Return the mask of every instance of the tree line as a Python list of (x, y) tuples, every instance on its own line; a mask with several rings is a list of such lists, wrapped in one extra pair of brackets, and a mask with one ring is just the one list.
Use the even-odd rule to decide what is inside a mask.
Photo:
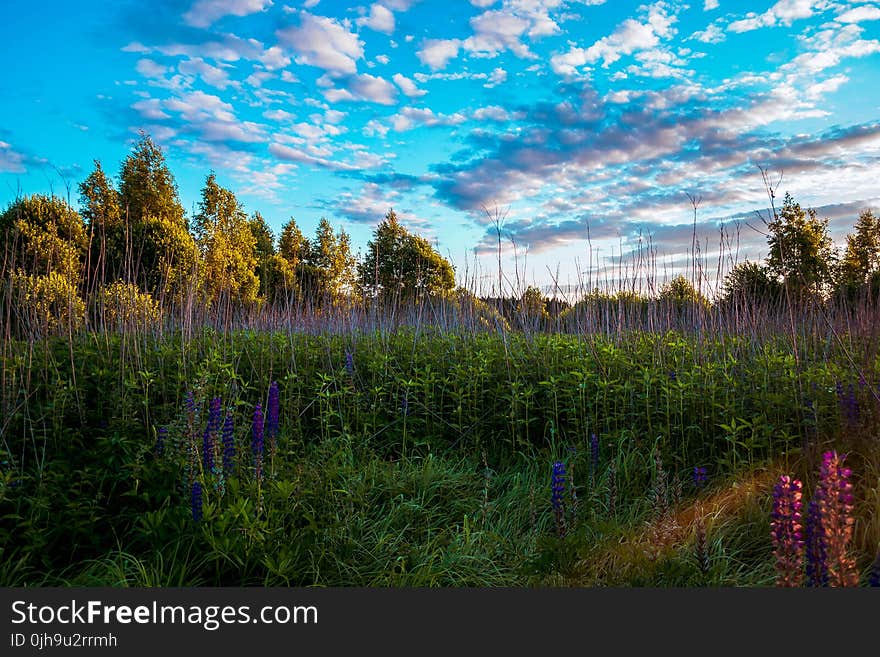
[(241, 306), (279, 302), (308, 304), (313, 307), (370, 301), (417, 302), (427, 296), (449, 294), (455, 287), (454, 269), (425, 239), (408, 231), (391, 209), (374, 231), (362, 260), (353, 255), (350, 237), (344, 229), (335, 230), (326, 218), (321, 218), (313, 238), (307, 238), (291, 216), (276, 237), (261, 213), (247, 214), (234, 192), (220, 185), (213, 171), (206, 178), (195, 213), (188, 221), (175, 181), (161, 149), (143, 132), (120, 167), (117, 187), (96, 159), (93, 170), (79, 186), (79, 211), (57, 196), (35, 195), (18, 198), (0, 216), (0, 231), (4, 238), (3, 273), (13, 295), (22, 302), (40, 308), (48, 323), (84, 312), (86, 302), (101, 304), (110, 313), (157, 315), (163, 308), (194, 299), (207, 304), (230, 303)]
[[(78, 185), (79, 210), (57, 196), (33, 195), (16, 199), (0, 216), (0, 231), (3, 235), (3, 278), (8, 298), (30, 308), (47, 328), (83, 316), (90, 303), (108, 320), (154, 319), (170, 306), (198, 302), (210, 307), (222, 303), (243, 307), (282, 303), (308, 305), (311, 309), (349, 304), (418, 303), (427, 298), (444, 298), (471, 293), (456, 287), (453, 267), (423, 238), (408, 231), (391, 209), (375, 229), (362, 258), (354, 256), (350, 236), (322, 217), (312, 238), (306, 237), (292, 216), (276, 236), (259, 211), (248, 215), (233, 191), (220, 185), (213, 171), (207, 175), (196, 210), (188, 220), (163, 151), (143, 131), (120, 167), (116, 186), (97, 159), (90, 174)], [(828, 222), (787, 194), (780, 209), (773, 207), (766, 221), (768, 253), (764, 260), (738, 263), (725, 277), (715, 304), (784, 302), (795, 305), (807, 302), (876, 297), (880, 291), (880, 221), (869, 208), (862, 211), (843, 249), (836, 249), (828, 231)], [(573, 310), (565, 301), (548, 298), (536, 286), (528, 286), (519, 296), (485, 300), (506, 319), (526, 317), (540, 321)], [(661, 286), (656, 298), (676, 305), (710, 305), (710, 301), (682, 275)], [(578, 303), (650, 301), (630, 291), (610, 295), (596, 291)]]

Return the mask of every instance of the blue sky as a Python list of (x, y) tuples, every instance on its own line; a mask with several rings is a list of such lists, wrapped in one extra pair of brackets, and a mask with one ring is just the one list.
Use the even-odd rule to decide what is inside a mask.
[(459, 275), (494, 280), (495, 216), (501, 216), (505, 271), (542, 285), (583, 283), (639, 245), (650, 246), (660, 279), (681, 270), (691, 248), (693, 210), (687, 194), (701, 198), (697, 215), (702, 254), (713, 270), (722, 233), (730, 255), (760, 256), (765, 243), (754, 211), (768, 207), (759, 165), (805, 206), (817, 207), (840, 241), (863, 209), (880, 205), (880, 1), (796, 0), (663, 0), (649, 3), (609, 0), (380, 0), (361, 4), (323, 0), (176, 0), (89, 2), (7, 0), (0, 11), (4, 78), (0, 82), (0, 199), (4, 207), (18, 194), (75, 192), (96, 158), (114, 175), (141, 128), (164, 148), (186, 208), (192, 211), (209, 170), (237, 194), (248, 212), (259, 210), (276, 230), (292, 215), (308, 235), (322, 216), (351, 233), (355, 247), (364, 247), (374, 227), (391, 206), (411, 229), (427, 237), (455, 263)]

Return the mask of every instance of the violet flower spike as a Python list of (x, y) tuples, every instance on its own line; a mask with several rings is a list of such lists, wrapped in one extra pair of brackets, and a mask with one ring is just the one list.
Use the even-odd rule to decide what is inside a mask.
[(234, 420), (232, 414), (227, 412), (225, 419), (222, 433), (223, 455), (223, 471), (227, 476), (234, 474), (235, 466), (234, 424)]
[(771, 526), (771, 536), (774, 547), (775, 563), (777, 574), (776, 586), (791, 587), (801, 586), (804, 545), (801, 532), (802, 482), (784, 474), (779, 479), (773, 490), (773, 506)]
[(274, 380), (270, 385), (269, 389), (266, 422), (266, 436), (268, 439), (270, 453), (274, 454), (276, 449), (279, 426), (280, 404), (278, 383)]
[(553, 464), (553, 468), (551, 480), (551, 504), (554, 510), (557, 534), (561, 538), (565, 536), (565, 502), (566, 470), (565, 463), (558, 461)]

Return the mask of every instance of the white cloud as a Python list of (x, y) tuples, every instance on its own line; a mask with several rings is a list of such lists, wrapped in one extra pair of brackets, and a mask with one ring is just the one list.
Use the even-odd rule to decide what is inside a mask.
[(231, 85), (228, 74), (224, 69), (207, 63), (202, 58), (193, 58), (182, 62), (178, 65), (178, 69), (182, 75), (198, 76), (208, 85), (222, 90)]
[(718, 8), (719, 4), (718, 0), (705, 0), (704, 7), (704, 11), (709, 11)]
[(270, 0), (198, 0), (183, 16), (184, 22), (192, 27), (206, 28), (222, 17), (230, 15), (240, 17), (263, 11), (274, 3)]
[(485, 56), (493, 56), (506, 49), (510, 50), (520, 57), (530, 56), (529, 48), (520, 40), (522, 36), (531, 26), (531, 22), (522, 16), (502, 10), (497, 11), (488, 11), (473, 18), (470, 22), (471, 26), (474, 30), (474, 35), (466, 39), (463, 43), (464, 49), (472, 53)]
[(325, 88), (323, 94), (329, 102), (345, 102), (364, 101), (384, 105), (391, 105), (395, 103), (397, 98), (397, 89), (393, 84), (383, 78), (367, 74), (353, 75), (331, 77), (327, 75), (321, 77), (317, 82), (318, 86)]
[(365, 26), (375, 31), (391, 35), (395, 28), (395, 21), (394, 14), (386, 7), (383, 4), (375, 3), (371, 6), (369, 15), (356, 20), (356, 24), (360, 26)]
[(713, 23), (704, 28), (704, 30), (693, 33), (690, 39), (695, 39), (703, 43), (713, 44), (723, 42), (726, 38), (726, 34), (717, 24)]
[(429, 108), (425, 108), (405, 107), (397, 114), (391, 117), (391, 125), (396, 132), (402, 132), (414, 129), (419, 127), (450, 126), (461, 124), (467, 120), (465, 116), (459, 113), (450, 115), (436, 114)]
[(839, 15), (836, 20), (845, 23), (857, 23), (865, 21), (880, 20), (880, 8), (874, 5), (865, 5), (850, 9)]
[(322, 68), (327, 71), (352, 74), (356, 72), (356, 61), (363, 57), (363, 42), (344, 25), (331, 18), (313, 15), (307, 12), (300, 12), (300, 25), (279, 30), (277, 34), (280, 39), (298, 53), (297, 62)]
[(152, 59), (144, 58), (138, 61), (135, 68), (139, 74), (145, 77), (153, 79), (162, 78), (169, 71), (168, 67), (159, 64)]
[(462, 42), (457, 39), (429, 39), (423, 42), (422, 47), (416, 54), (419, 59), (422, 63), (427, 65), (433, 70), (443, 69), (449, 61), (457, 56)]
[(263, 114), (264, 117), (270, 120), (277, 121), (288, 121), (292, 120), (296, 116), (291, 113), (284, 110), (273, 110), (265, 111)]
[(628, 19), (618, 26), (612, 34), (600, 39), (588, 48), (573, 47), (564, 55), (556, 55), (551, 58), (551, 66), (556, 73), (564, 75), (576, 75), (578, 67), (595, 64), (601, 60), (605, 68), (625, 56), (641, 50), (647, 50), (657, 47), (663, 39), (668, 39), (676, 33), (672, 26), (677, 20), (676, 16), (669, 13), (666, 2), (657, 2), (649, 8), (648, 14), (643, 21)]
[(131, 42), (125, 46), (121, 50), (122, 52), (141, 53), (143, 54), (151, 52), (151, 49), (139, 42)]
[(507, 80), (507, 71), (497, 66), (489, 75), (487, 81), (484, 85), (485, 88), (493, 88)]
[(816, 100), (827, 94), (837, 91), (842, 85), (850, 80), (846, 75), (840, 74), (822, 81), (814, 83), (807, 88), (806, 94), (809, 99)]
[(390, 127), (375, 119), (371, 119), (365, 126), (363, 130), (364, 135), (371, 137), (377, 135), (384, 139), (389, 131)]
[(394, 11), (406, 11), (414, 4), (420, 0), (383, 0), (382, 4)]
[(515, 113), (511, 114), (508, 110), (500, 106), (489, 106), (480, 108), (473, 112), (472, 118), (479, 121), (484, 121), (505, 122), (523, 118), (523, 114)]
[(824, 9), (828, 5), (828, 0), (780, 0), (762, 14), (757, 14), (753, 12), (748, 13), (745, 18), (730, 23), (728, 30), (736, 33), (740, 33), (781, 24), (786, 26), (791, 25), (793, 21), (811, 17), (816, 8)]
[(291, 60), (279, 46), (273, 46), (268, 49), (258, 58), (268, 70), (274, 70), (286, 67), (290, 64)]
[(161, 106), (166, 110), (178, 114), (186, 125), (186, 129), (197, 133), (200, 139), (219, 142), (234, 141), (252, 143), (266, 141), (262, 126), (252, 122), (238, 120), (231, 105), (216, 96), (199, 91), (192, 91), (164, 101)]
[(158, 120), (170, 118), (170, 115), (161, 110), (161, 100), (154, 98), (149, 98), (133, 103), (131, 107), (136, 111), (144, 118), (150, 120)]
[(425, 90), (419, 89), (413, 81), (399, 73), (397, 73), (392, 78), (395, 83), (408, 98), (424, 96), (427, 92)]
[(0, 172), (9, 173), (24, 173), (26, 170), (24, 165), (25, 157), (21, 154), (15, 151), (9, 143), (0, 141)]

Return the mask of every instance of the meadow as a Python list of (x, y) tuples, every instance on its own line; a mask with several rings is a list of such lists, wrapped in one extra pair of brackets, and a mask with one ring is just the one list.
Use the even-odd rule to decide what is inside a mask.
[[(839, 491), (837, 545), (851, 584), (878, 584), (880, 535), (880, 453), (876, 428), (880, 404), (880, 362), (874, 310), (752, 313), (746, 308), (606, 304), (567, 313), (538, 327), (429, 303), (379, 316), (356, 310), (232, 318), (209, 313), (195, 321), (109, 326), (17, 336), (7, 329), (0, 355), (2, 466), (0, 491), (0, 585), (11, 586), (773, 586), (787, 568), (797, 585), (828, 585), (814, 571), (827, 554), (798, 556), (795, 576), (784, 562), (792, 536), (803, 544), (809, 498), (820, 503), (829, 484)], [(778, 485), (783, 474), (803, 482), (794, 521)], [(847, 461), (830, 484), (822, 457), (833, 450)]]

